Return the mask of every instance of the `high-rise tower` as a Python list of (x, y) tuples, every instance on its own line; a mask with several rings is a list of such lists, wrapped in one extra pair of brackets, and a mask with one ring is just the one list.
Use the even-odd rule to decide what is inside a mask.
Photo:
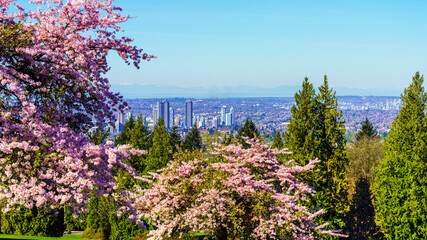
[(230, 125), (233, 125), (235, 121), (234, 109), (232, 106), (230, 109)]
[(226, 123), (226, 108), (224, 105), (221, 109), (221, 124), (219, 125), (225, 125)]
[(191, 100), (187, 100), (185, 104), (185, 110), (184, 123), (184, 127), (186, 128), (190, 128), (192, 127), (193, 117), (193, 102)]
[(162, 118), (164, 120), (166, 128), (169, 128), (170, 124), (169, 125), (170, 120), (169, 107), (169, 101), (168, 103), (165, 99), (164, 101), (158, 102), (157, 107), (157, 115), (156, 124), (158, 120), (158, 119)]

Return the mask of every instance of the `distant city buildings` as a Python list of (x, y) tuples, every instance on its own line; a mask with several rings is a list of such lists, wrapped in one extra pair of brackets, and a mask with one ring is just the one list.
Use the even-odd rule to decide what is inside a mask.
[(170, 129), (173, 124), (173, 108), (172, 111), (172, 117), (171, 114), (169, 103), (167, 100), (164, 100), (157, 103), (157, 112), (155, 120), (156, 122), (156, 124), (161, 117), (164, 121), (165, 125), (166, 128)]
[(226, 123), (226, 106), (223, 106), (221, 109), (221, 121), (220, 125), (225, 125)]
[(191, 128), (193, 124), (193, 102), (191, 100), (187, 100), (185, 103), (184, 121), (184, 128)]
[[(199, 99), (195, 100), (177, 99), (168, 99), (168, 104), (169, 128), (174, 122), (180, 132), (184, 133), (188, 131), (195, 122), (201, 131), (210, 130), (217, 130), (223, 132), (230, 132), (235, 131), (248, 117), (253, 120), (260, 131), (276, 133), (276, 131), (285, 132), (291, 116), (291, 109), (294, 104), (294, 98), (231, 98), (227, 99)], [(402, 104), (398, 97), (347, 97), (338, 97), (338, 108), (343, 111), (343, 119), (345, 122), (346, 131), (350, 134), (360, 128), (360, 124), (368, 117), (369, 119), (380, 133), (385, 133), (389, 131), (392, 122), (397, 115), (398, 111)], [(117, 113), (117, 119), (115, 131), (122, 129), (128, 112), (132, 112), (134, 116), (142, 114), (146, 117), (146, 125), (152, 129), (160, 115), (157, 106), (160, 100), (156, 99), (126, 99), (131, 107), (130, 111), (124, 113)]]

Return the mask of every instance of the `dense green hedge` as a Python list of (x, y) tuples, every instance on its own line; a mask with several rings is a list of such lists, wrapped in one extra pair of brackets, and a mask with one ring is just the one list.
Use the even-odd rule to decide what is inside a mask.
[(64, 213), (63, 209), (55, 211), (48, 209), (42, 209), (34, 207), (32, 209), (28, 209), (23, 207), (19, 210), (6, 213), (2, 214), (1, 221), (1, 228), (2, 232), (6, 234), (27, 235), (35, 236), (58, 237), (62, 236), (65, 230), (64, 217)]
[(138, 235), (142, 234), (144, 230), (137, 225), (136, 223), (130, 222), (128, 220), (128, 215), (124, 215), (118, 216), (114, 213), (113, 212), (110, 216), (110, 223), (111, 227), (110, 240), (132, 240)]

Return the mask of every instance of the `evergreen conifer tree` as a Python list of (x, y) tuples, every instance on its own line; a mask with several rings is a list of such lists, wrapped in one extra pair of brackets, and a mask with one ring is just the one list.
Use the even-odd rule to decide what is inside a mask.
[(244, 124), (238, 131), (237, 141), (241, 143), (245, 149), (250, 147), (250, 144), (246, 143), (243, 138), (243, 137), (247, 137), (250, 139), (259, 139), (260, 137), (260, 135), (256, 126), (252, 119), (247, 118)]
[(346, 173), (348, 166), (348, 162), (345, 152), (345, 132), (344, 121), (341, 120), (342, 112), (337, 110), (337, 100), (335, 96), (335, 92), (329, 88), (327, 77), (325, 75), (323, 84), (319, 88), (319, 93), (316, 94), (312, 84), (308, 82), (308, 77), (303, 81), (302, 88), (299, 92), (295, 94), (295, 106), (291, 109), (292, 117), (288, 126), (288, 130), (285, 134), (285, 145), (292, 153), (290, 157), (294, 159), (300, 164), (307, 164), (310, 159), (319, 158), (321, 162), (316, 165), (313, 173), (306, 174), (300, 177), (316, 190), (316, 194), (311, 200), (309, 204), (311, 208), (323, 208), (327, 212), (318, 218), (320, 223), (329, 222), (328, 228), (333, 229), (343, 229), (345, 225), (345, 215), (349, 208), (347, 197), (348, 184), (347, 183)]
[(131, 129), (133, 129), (135, 125), (135, 120), (131, 113), (130, 118), (126, 120), (123, 126), (123, 131), (121, 131), (119, 135), (116, 138), (114, 142), (117, 145), (129, 144), (130, 138), (130, 133)]
[[(137, 116), (135, 120), (132, 116), (128, 121), (125, 122), (126, 137), (118, 140), (123, 144), (130, 144), (133, 148), (141, 150), (149, 150), (151, 144), (149, 136), (150, 132), (146, 126), (142, 117)], [(136, 224), (128, 221), (129, 215), (125, 214), (119, 216), (112, 210), (110, 215), (106, 215), (110, 230), (109, 235), (109, 240), (130, 240), (134, 239), (135, 235), (140, 234), (143, 230)], [(146, 155), (134, 155), (129, 159), (123, 161), (125, 163), (133, 167), (138, 174), (140, 175), (144, 174), (147, 167), (146, 162)], [(119, 170), (119, 182), (121, 186), (127, 189), (132, 189), (136, 183), (134, 178), (131, 177), (127, 172)], [(145, 187), (144, 183), (140, 183), (141, 187)], [(113, 207), (116, 208), (113, 202)]]
[(146, 161), (146, 167), (145, 172), (151, 171), (156, 171), (166, 166), (166, 165), (172, 158), (172, 148), (170, 144), (169, 135), (167, 129), (166, 129), (164, 120), (161, 117), (156, 124), (153, 131), (152, 146), (149, 150)]
[(308, 163), (310, 159), (314, 159), (316, 150), (314, 143), (315, 108), (315, 91), (312, 84), (309, 82), (307, 76), (302, 83), (302, 89), (296, 93), (294, 97), (295, 101), (295, 105), (291, 109), (292, 118), (291, 118), (287, 127), (288, 129), (284, 134), (285, 147), (287, 147), (293, 154), (289, 156), (296, 160), (300, 165), (304, 165)]
[(375, 199), (374, 203), (376, 215), (376, 221), (380, 226), (384, 234), (386, 239), (424, 239), (427, 235), (427, 177), (426, 173), (427, 165), (427, 126), (425, 110), (426, 110), (427, 94), (422, 86), (423, 82), (423, 78), (418, 72), (412, 77), (412, 82), (400, 97), (403, 104), (398, 115), (392, 124), (390, 133), (385, 141), (385, 155), (382, 161), (380, 161), (374, 182), (374, 191)]
[(245, 122), (243, 126), (238, 130), (238, 135), (241, 137), (247, 137), (251, 139), (255, 138), (259, 138), (259, 136), (260, 136), (257, 128), (253, 120), (248, 118)]
[(362, 139), (363, 138), (372, 138), (377, 136), (377, 132), (367, 117), (366, 117), (364, 121), (362, 122), (360, 130), (355, 134), (356, 141), (358, 141)]
[(182, 144), (182, 140), (181, 136), (178, 131), (178, 127), (175, 125), (173, 125), (171, 129), (169, 138), (171, 147), (172, 147), (172, 152), (174, 153), (178, 152), (178, 151)]
[(323, 83), (319, 88), (319, 92), (316, 96), (315, 103), (316, 107), (315, 130), (315, 142), (316, 150), (313, 154), (322, 161), (315, 166), (315, 176), (313, 184), (316, 191), (314, 198), (315, 207), (320, 207), (325, 209), (326, 213), (320, 216), (321, 221), (329, 222), (331, 229), (343, 229), (345, 226), (345, 216), (349, 209), (348, 192), (347, 171), (349, 164), (348, 160), (346, 156), (345, 147), (346, 140), (344, 136), (345, 132), (344, 120), (341, 120), (342, 115), (342, 111), (338, 111), (338, 105), (335, 93), (329, 86), (327, 77), (325, 74)]
[(203, 148), (203, 144), (201, 136), (197, 127), (195, 123), (190, 131), (189, 131), (184, 140), (183, 147), (184, 150), (192, 151), (201, 149)]
[(272, 143), (271, 147), (272, 149), (276, 149), (280, 150), (284, 148), (284, 143), (282, 139), (281, 135), (279, 131), (277, 131)]
[(130, 128), (128, 133), (129, 139), (126, 143), (131, 145), (133, 148), (141, 150), (147, 150), (151, 147), (151, 143), (149, 137), (150, 132), (148, 128), (145, 125), (143, 118), (139, 116), (137, 116), (137, 117), (132, 128)]

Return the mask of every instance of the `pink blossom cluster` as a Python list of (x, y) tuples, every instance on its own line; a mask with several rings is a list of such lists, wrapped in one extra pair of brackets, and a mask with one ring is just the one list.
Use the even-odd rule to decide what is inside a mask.
[(115, 112), (124, 110), (127, 105), (121, 96), (110, 91), (110, 85), (104, 75), (109, 69), (106, 57), (111, 50), (117, 52), (128, 64), (132, 63), (138, 68), (142, 59), (149, 60), (154, 57), (131, 45), (133, 40), (122, 36), (119, 24), (127, 21), (129, 17), (120, 15), (121, 9), (113, 5), (113, 0), (33, 0), (29, 2), (38, 10), (27, 10), (20, 6), (16, 0), (0, 0), (0, 109), (0, 203), (4, 212), (20, 205), (54, 208), (61, 205), (69, 205), (78, 211), (88, 202), (88, 193), (95, 188), (101, 194), (114, 194), (118, 202), (123, 205), (122, 210), (135, 216), (135, 212), (130, 203), (129, 195), (116, 185), (114, 175), (118, 168), (134, 173), (130, 167), (122, 163), (121, 159), (128, 158), (130, 153), (139, 154), (126, 146), (116, 147), (110, 144), (96, 146), (84, 138), (84, 131), (91, 127), (113, 122)]
[(246, 150), (240, 145), (218, 146), (213, 158), (188, 160), (178, 158), (174, 160), (158, 173), (151, 173), (153, 188), (140, 190), (140, 195), (135, 202), (135, 207), (158, 228), (150, 233), (151, 239), (160, 239), (176, 234), (188, 234), (201, 232), (214, 236), (226, 231), (228, 237), (240, 237), (258, 239), (316, 239), (316, 234), (340, 235), (333, 231), (324, 231), (322, 226), (317, 226), (312, 222), (316, 217), (324, 212), (323, 210), (311, 210), (304, 206), (308, 195), (314, 194), (314, 190), (298, 180), (297, 174), (311, 170), (319, 160), (312, 160), (307, 166), (298, 166), (292, 161), (282, 163), (275, 155), (285, 153), (285, 151), (272, 152), (265, 146), (247, 139), (252, 147)]

